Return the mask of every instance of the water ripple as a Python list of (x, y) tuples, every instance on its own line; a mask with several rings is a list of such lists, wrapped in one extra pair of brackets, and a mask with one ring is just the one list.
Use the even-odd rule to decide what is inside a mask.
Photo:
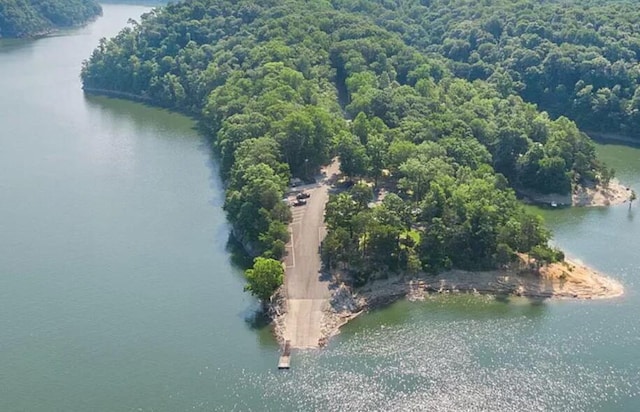
[(605, 362), (581, 364), (578, 360), (589, 354), (589, 340), (559, 333), (538, 333), (539, 321), (528, 315), (493, 319), (430, 319), (426, 317), (390, 327), (383, 325), (372, 329), (355, 327), (356, 332), (322, 352), (297, 353), (292, 371), (270, 373), (266, 376), (246, 375), (244, 385), (256, 385), (264, 394), (265, 407), (273, 408), (277, 400), (280, 410), (367, 411), (546, 411), (553, 410), (572, 411), (593, 410), (595, 406), (613, 402), (622, 397), (635, 396), (640, 392), (638, 378), (609, 366)]

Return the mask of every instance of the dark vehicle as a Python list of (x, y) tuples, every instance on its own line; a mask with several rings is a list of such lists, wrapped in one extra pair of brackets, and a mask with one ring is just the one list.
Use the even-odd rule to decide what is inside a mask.
[(296, 199), (300, 200), (305, 199), (311, 198), (310, 197), (311, 195), (305, 192), (301, 192), (296, 195)]
[(342, 187), (345, 189), (350, 189), (355, 183), (351, 180), (347, 180), (342, 183)]
[(307, 201), (303, 199), (298, 199), (291, 204), (294, 206), (302, 206), (307, 204)]

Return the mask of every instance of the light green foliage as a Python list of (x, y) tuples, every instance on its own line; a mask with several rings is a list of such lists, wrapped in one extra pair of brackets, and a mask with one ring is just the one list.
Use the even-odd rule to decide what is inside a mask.
[(326, 109), (315, 106), (307, 106), (303, 109), (291, 112), (280, 122), (275, 125), (275, 138), (280, 144), (284, 159), (294, 174), (309, 178), (312, 172), (321, 165), (328, 162), (333, 138), (340, 128), (338, 122)]
[(344, 228), (349, 231), (349, 235), (353, 238), (354, 218), (361, 209), (356, 201), (348, 193), (342, 193), (336, 196), (331, 196), (325, 210), (325, 222), (330, 230), (335, 230), (339, 228)]
[(388, 147), (388, 144), (383, 136), (379, 134), (374, 134), (369, 137), (366, 150), (370, 163), (370, 173), (373, 177), (377, 187), (377, 181), (380, 176), (385, 165), (385, 160)]
[(248, 282), (244, 289), (265, 303), (277, 289), (283, 284), (284, 278), (284, 270), (281, 262), (274, 259), (258, 257), (254, 261), (253, 267), (245, 271), (245, 275)]

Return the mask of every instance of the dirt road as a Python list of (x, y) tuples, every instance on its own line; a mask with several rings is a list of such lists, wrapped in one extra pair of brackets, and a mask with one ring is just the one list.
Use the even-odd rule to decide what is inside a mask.
[(285, 326), (284, 337), (289, 340), (292, 348), (318, 348), (321, 335), (321, 327), (324, 306), (328, 304), (330, 293), (328, 280), (322, 280), (321, 269), (320, 244), (326, 233), (324, 225), (324, 209), (329, 197), (330, 179), (339, 173), (339, 163), (335, 161), (330, 165), (323, 169), (324, 177), (318, 184), (304, 186), (300, 189), (311, 195), (306, 206), (293, 207), (293, 220), (290, 225), (291, 239), (287, 247), (285, 281), (288, 305), (288, 310), (285, 319)]

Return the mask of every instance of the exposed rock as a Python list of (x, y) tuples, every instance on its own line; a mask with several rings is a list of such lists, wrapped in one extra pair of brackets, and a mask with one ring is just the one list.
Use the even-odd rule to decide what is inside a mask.
[(240, 231), (237, 227), (233, 226), (231, 231), (234, 238), (239, 242), (243, 249), (250, 257), (254, 258), (260, 255), (259, 247), (253, 242), (251, 242), (247, 239), (245, 234)]
[(572, 194), (572, 201), (574, 206), (605, 206), (623, 204), (629, 200), (631, 193), (630, 188), (620, 184), (620, 182), (614, 179), (606, 187), (601, 185), (595, 186), (576, 187)]
[(266, 309), (267, 309), (267, 314), (272, 321), (276, 338), (280, 344), (284, 344), (285, 320), (285, 315), (287, 311), (287, 301), (284, 289), (282, 285), (271, 297)]
[(330, 302), (331, 307), (333, 311), (337, 313), (345, 312), (356, 312), (359, 310), (359, 306), (354, 297), (350, 288), (343, 284), (341, 284), (332, 294)]
[(336, 288), (331, 299), (324, 312), (321, 346), (327, 343), (328, 339), (339, 332), (340, 327), (367, 310), (388, 305), (404, 297), (412, 301), (425, 299), (429, 294), (464, 293), (500, 295), (512, 295), (537, 299), (558, 298), (583, 299), (601, 299), (617, 297), (623, 294), (623, 287), (619, 282), (607, 277), (580, 263), (573, 261), (558, 262), (541, 268), (539, 272), (516, 269), (472, 272), (459, 270), (453, 270), (436, 275), (421, 274), (412, 278), (399, 275), (374, 281), (355, 291), (343, 284)]
[(623, 185), (618, 180), (614, 179), (606, 186), (593, 184), (584, 186), (575, 186), (571, 194), (544, 194), (529, 190), (518, 190), (519, 195), (523, 197), (525, 202), (541, 205), (564, 207), (570, 206), (587, 207), (594, 207), (615, 205), (622, 204), (628, 201), (631, 193), (629, 188)]

